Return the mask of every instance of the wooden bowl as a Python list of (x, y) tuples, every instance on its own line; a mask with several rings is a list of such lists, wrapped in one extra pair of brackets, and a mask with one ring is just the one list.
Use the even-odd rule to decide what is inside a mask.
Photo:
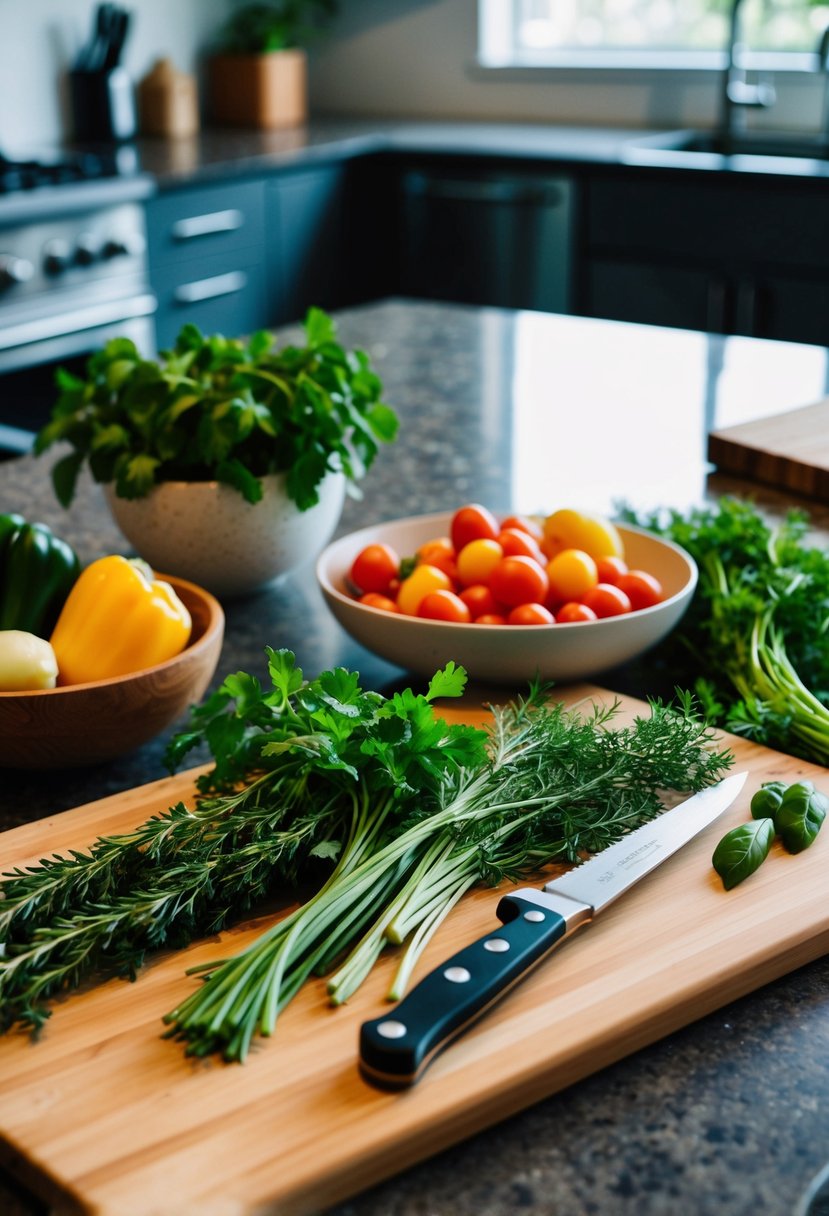
[(0, 692), (0, 766), (10, 768), (43, 768), (74, 767), (107, 760), (135, 749), (161, 732), (202, 697), (216, 668), (224, 635), (224, 613), (218, 601), (200, 586), (166, 575), (159, 575), (172, 585), (192, 615), (192, 638), (183, 652), (170, 660), (128, 675), (78, 685), (26, 692)]

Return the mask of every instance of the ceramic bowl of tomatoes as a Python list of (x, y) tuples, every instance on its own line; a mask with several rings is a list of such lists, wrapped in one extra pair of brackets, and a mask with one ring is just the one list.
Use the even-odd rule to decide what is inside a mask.
[(597, 544), (609, 551), (595, 559), (571, 543), (550, 546), (541, 521), (518, 516), (498, 517), (474, 504), (474, 511), (485, 513), (492, 536), (480, 530), (474, 514), (465, 533), (459, 517), (469, 506), (455, 512), (412, 517), (368, 527), (334, 541), (320, 555), (315, 572), (325, 600), (342, 627), (368, 650), (408, 670), (428, 676), (451, 660), (463, 666), (474, 681), (520, 684), (535, 677), (562, 682), (583, 679), (626, 662), (652, 647), (674, 628), (689, 605), (697, 583), (696, 563), (682, 548), (643, 530), (590, 517), (562, 521), (580, 526), (584, 519), (613, 539)]

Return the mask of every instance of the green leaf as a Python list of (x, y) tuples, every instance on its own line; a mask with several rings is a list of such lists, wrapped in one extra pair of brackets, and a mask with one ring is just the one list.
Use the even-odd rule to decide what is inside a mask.
[(237, 458), (229, 458), (220, 462), (216, 469), (216, 479), (238, 490), (249, 504), (259, 502), (263, 496), (263, 486), (261, 480), (252, 474), (248, 468)]
[(267, 647), (266, 652), (270, 677), (274, 688), (279, 692), (285, 702), (304, 685), (304, 679), (302, 671), (296, 664), (296, 657), (293, 652), (285, 648), (277, 650)]
[(115, 487), (117, 496), (127, 499), (135, 499), (146, 496), (155, 485), (155, 475), (160, 463), (158, 459), (146, 454), (132, 456), (118, 468)]
[(318, 308), (313, 307), (308, 310), (305, 321), (305, 331), (308, 343), (312, 347), (320, 346), (334, 340), (336, 331), (332, 320), (325, 312)]
[(51, 473), (52, 480), (56, 495), (61, 505), (68, 508), (74, 497), (77, 481), (84, 459), (81, 452), (73, 452), (58, 460), (53, 467)]
[(428, 691), (426, 695), (429, 701), (439, 697), (454, 697), (461, 696), (467, 683), (467, 672), (462, 666), (458, 666), (451, 660), (443, 669), (435, 673), (430, 681)]
[(712, 857), (713, 867), (720, 876), (726, 889), (731, 889), (757, 870), (769, 853), (775, 834), (774, 824), (771, 818), (760, 818), (739, 826), (728, 832), (717, 845)]
[(325, 840), (317, 843), (310, 851), (309, 855), (318, 859), (336, 861), (342, 851), (343, 846), (342, 841), (334, 840)]

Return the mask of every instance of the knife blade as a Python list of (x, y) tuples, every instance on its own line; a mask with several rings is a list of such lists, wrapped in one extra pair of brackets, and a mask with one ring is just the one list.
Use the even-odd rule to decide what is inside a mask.
[(422, 979), (391, 1013), (363, 1023), (360, 1033), (360, 1069), (367, 1080), (386, 1088), (402, 1088), (414, 1084), (434, 1057), (550, 953), (557, 945), (626, 892), (710, 824), (735, 801), (748, 775), (741, 771), (701, 791), (628, 834), (612, 846), (541, 888), (523, 888), (502, 897), (495, 911), (502, 925), (455, 954)]

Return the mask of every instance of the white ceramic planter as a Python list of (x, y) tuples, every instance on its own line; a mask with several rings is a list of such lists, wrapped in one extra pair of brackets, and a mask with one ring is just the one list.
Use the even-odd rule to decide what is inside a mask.
[(341, 516), (345, 491), (345, 475), (331, 472), (320, 487), (320, 502), (302, 513), (285, 492), (285, 476), (277, 473), (263, 478), (264, 496), (257, 504), (248, 504), (238, 491), (216, 482), (166, 482), (157, 486), (144, 498), (129, 500), (117, 497), (112, 486), (106, 486), (107, 503), (122, 533), (154, 569), (192, 581), (219, 596), (231, 597), (255, 591), (316, 556), (332, 535)]

